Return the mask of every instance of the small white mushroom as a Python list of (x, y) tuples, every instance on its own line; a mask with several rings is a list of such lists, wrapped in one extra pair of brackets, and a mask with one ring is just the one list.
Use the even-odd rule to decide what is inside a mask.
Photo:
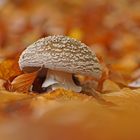
[(81, 87), (76, 85), (73, 80), (72, 78), (72, 74), (80, 74), (90, 76), (92, 76), (98, 79), (101, 75), (102, 71), (101, 66), (94, 52), (90, 50), (90, 48), (83, 43), (72, 38), (67, 37), (62, 35), (53, 35), (55, 36), (51, 36), (40, 39), (25, 49), (22, 53), (20, 57), (19, 62), (20, 69), (26, 72), (30, 72), (36, 68), (42, 67), (48, 70), (46, 74), (46, 78), (43, 84), (42, 83), (42, 88), (46, 88), (51, 86), (52, 90), (62, 87), (66, 89), (72, 90), (76, 92), (80, 92), (82, 89)]

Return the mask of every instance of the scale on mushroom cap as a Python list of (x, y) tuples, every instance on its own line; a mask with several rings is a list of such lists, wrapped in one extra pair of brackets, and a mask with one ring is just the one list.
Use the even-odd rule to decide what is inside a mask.
[(44, 81), (42, 85), (42, 88), (46, 88), (51, 86), (51, 89), (54, 90), (61, 87), (65, 89), (72, 90), (76, 92), (80, 92), (82, 89), (81, 87), (76, 85), (73, 80), (72, 75), (73, 74), (78, 74), (96, 77), (98, 79), (100, 78), (102, 71), (101, 66), (94, 52), (89, 49), (85, 44), (80, 42), (75, 39), (66, 36), (60, 35), (53, 35), (55, 36), (50, 36), (40, 39), (25, 49), (22, 53), (19, 59), (19, 63), (20, 69), (24, 71), (25, 72), (30, 72), (35, 71), (36, 68), (39, 68), (43, 66), (44, 69), (47, 69), (46, 75), (46, 79)]

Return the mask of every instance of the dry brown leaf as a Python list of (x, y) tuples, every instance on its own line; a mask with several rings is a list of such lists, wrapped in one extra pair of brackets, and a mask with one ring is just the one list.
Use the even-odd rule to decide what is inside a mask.
[[(129, 88), (124, 88), (119, 91), (110, 93), (111, 94), (103, 94), (103, 96), (107, 101), (111, 101), (116, 104), (122, 107), (122, 108), (127, 105), (132, 106), (138, 105), (139, 107), (140, 92), (140, 88), (135, 90), (133, 90)], [(131, 107), (127, 107), (127, 110), (131, 109), (129, 108)], [(134, 110), (135, 108), (135, 112), (137, 111), (135, 107)]]
[(0, 79), (0, 90), (5, 89), (4, 85), (6, 81), (2, 79)]
[(21, 101), (25, 99), (25, 100), (29, 98), (35, 96), (32, 94), (28, 95), (30, 94), (24, 94), (16, 92), (10, 92), (3, 89), (3, 91), (1, 88), (0, 93), (0, 107), (4, 102), (5, 104), (9, 102), (15, 102), (13, 101), (17, 102), (15, 101)]
[(10, 78), (14, 78), (14, 77), (19, 75), (20, 73), (21, 75), (21, 72), (19, 68), (17, 59), (13, 60), (14, 59), (7, 59), (3, 61), (0, 63), (0, 78), (6, 80), (10, 80)]
[(109, 75), (109, 69), (108, 68), (104, 63), (103, 68), (103, 72), (101, 78), (100, 77), (98, 85), (97, 90), (100, 91), (102, 90), (104, 81), (107, 79), (108, 79)]
[(131, 75), (132, 78), (135, 79), (140, 78), (140, 68), (139, 68), (135, 70)]
[(31, 87), (31, 86), (37, 75), (38, 71), (35, 71), (37, 72), (23, 74), (17, 77), (12, 81), (11, 86), (12, 86), (11, 91), (26, 92), (28, 92), (30, 87)]
[(0, 79), (0, 90), (5, 90), (6, 86), (5, 88), (5, 84), (8, 82), (2, 79)]
[[(114, 90), (112, 91), (118, 90), (120, 89), (119, 85), (122, 86), (128, 86), (128, 85), (127, 81), (128, 82), (123, 76), (123, 74), (118, 71), (117, 72), (114, 68), (113, 69), (111, 65), (107, 65), (103, 64), (103, 71), (102, 76), (99, 81), (98, 88), (99, 91), (103, 91), (102, 90), (106, 91), (110, 91)], [(107, 90), (107, 89), (108, 88), (110, 89)], [(106, 89), (106, 87), (107, 85), (107, 87)]]
[(109, 79), (111, 80), (117, 83), (118, 84), (122, 84), (120, 85), (127, 86), (128, 85), (127, 80), (124, 79), (123, 75), (119, 72), (115, 70), (110, 67), (109, 70), (110, 68)]
[(102, 91), (105, 92), (110, 92), (119, 91), (120, 89), (119, 85), (118, 85), (114, 82), (110, 80), (106, 79), (108, 80), (105, 80), (103, 84), (103, 88)]

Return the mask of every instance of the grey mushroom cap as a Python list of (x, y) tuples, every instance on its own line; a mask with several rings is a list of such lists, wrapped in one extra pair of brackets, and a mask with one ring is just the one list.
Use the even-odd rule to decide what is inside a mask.
[(44, 67), (52, 70), (63, 71), (70, 73), (74, 73), (79, 74), (91, 76), (98, 78), (101, 76), (102, 70), (101, 66), (98, 59), (93, 51), (86, 45), (75, 39), (66, 36), (60, 35), (53, 35), (55, 36), (50, 36), (40, 39), (25, 49), (22, 53), (19, 59), (19, 63), (20, 69), (25, 71), (27, 73), (26, 68)]

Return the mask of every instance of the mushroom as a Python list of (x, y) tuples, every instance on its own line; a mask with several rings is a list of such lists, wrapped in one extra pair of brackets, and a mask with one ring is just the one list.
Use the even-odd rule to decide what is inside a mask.
[(55, 36), (50, 36), (40, 39), (25, 49), (22, 53), (19, 59), (19, 63), (20, 69), (24, 71), (25, 72), (30, 72), (34, 71), (38, 68), (42, 67), (42, 68), (47, 70), (46, 74), (45, 72), (46, 78), (42, 84), (42, 88), (46, 88), (51, 87), (52, 90), (54, 90), (61, 87), (65, 89), (71, 90), (76, 92), (80, 92), (82, 89), (82, 87), (75, 84), (72, 77), (73, 74), (79, 74), (83, 75), (92, 76), (98, 79), (101, 75), (102, 71), (101, 66), (98, 59), (93, 51), (91, 51), (89, 47), (77, 40), (66, 36), (60, 35), (53, 35)]

